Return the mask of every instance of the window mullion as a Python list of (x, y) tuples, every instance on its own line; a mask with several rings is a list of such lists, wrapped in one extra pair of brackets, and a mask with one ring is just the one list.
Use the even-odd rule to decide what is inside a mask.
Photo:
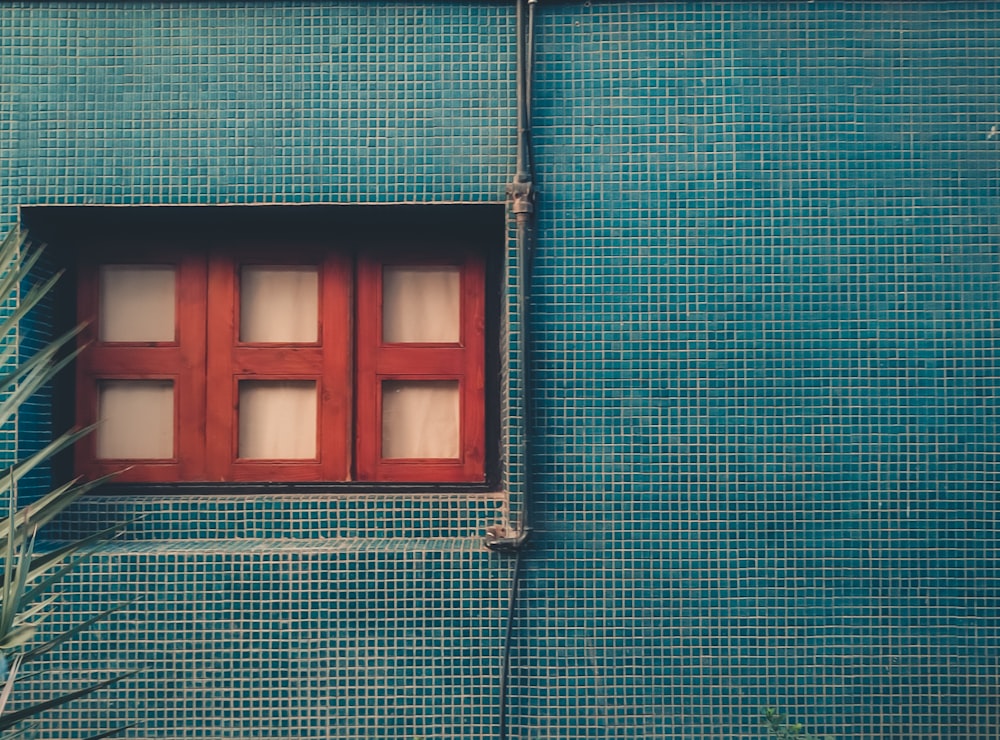
[(227, 251), (217, 249), (210, 252), (207, 262), (206, 359), (205, 471), (207, 480), (227, 480), (233, 452), (235, 400), (232, 373), (232, 346), (235, 335), (235, 271), (232, 255)]

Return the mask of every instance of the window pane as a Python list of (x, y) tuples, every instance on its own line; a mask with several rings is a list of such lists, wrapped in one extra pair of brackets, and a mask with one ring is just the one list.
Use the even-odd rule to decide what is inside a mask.
[(459, 457), (459, 390), (457, 381), (382, 381), (382, 457), (387, 459), (400, 458), (443, 458), (454, 459)]
[(383, 274), (383, 341), (389, 343), (457, 343), (460, 339), (460, 268), (456, 266), (385, 266)]
[(97, 456), (103, 459), (171, 459), (174, 455), (174, 412), (173, 385), (172, 381), (150, 380), (106, 380), (99, 383), (98, 391), (99, 403), (98, 415), (100, 423), (96, 430)]
[(240, 294), (240, 341), (270, 343), (280, 342), (305, 343), (318, 341), (318, 268), (310, 266), (244, 266), (241, 271)]
[(239, 381), (239, 457), (245, 459), (315, 459), (317, 434), (317, 404), (316, 383), (312, 381)]
[(104, 265), (100, 267), (99, 305), (99, 339), (106, 342), (171, 342), (175, 340), (175, 268), (168, 265)]

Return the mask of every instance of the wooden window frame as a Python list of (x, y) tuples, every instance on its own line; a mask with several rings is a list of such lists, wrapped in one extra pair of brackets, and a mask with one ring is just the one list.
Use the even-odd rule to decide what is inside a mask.
[[(206, 480), (243, 481), (292, 481), (347, 480), (350, 465), (351, 323), (350, 263), (345, 255), (323, 250), (281, 249), (278, 255), (230, 250), (213, 250), (208, 259), (207, 344), (207, 385), (215, 391), (207, 396)], [(311, 460), (247, 460), (238, 457), (238, 424), (239, 384), (241, 380), (303, 380), (315, 382), (317, 393), (317, 456)], [(315, 265), (318, 269), (318, 339), (312, 343), (256, 343), (240, 341), (240, 310), (239, 273), (245, 265), (292, 266)], [(334, 316), (345, 316), (344, 324), (336, 323)]]
[[(483, 255), (462, 249), (416, 255), (390, 251), (345, 251), (316, 246), (287, 248), (148, 249), (137, 256), (135, 250), (103, 249), (88, 253), (78, 264), (77, 316), (89, 323), (80, 336), (86, 346), (77, 362), (76, 417), (81, 426), (97, 419), (98, 382), (107, 379), (171, 379), (175, 387), (174, 457), (168, 460), (98, 459), (93, 434), (75, 448), (76, 472), (90, 477), (121, 470), (119, 483), (333, 482), (484, 483), (486, 479), (485, 338), (485, 261)], [(402, 345), (381, 343), (382, 268), (388, 264), (454, 264), (461, 268), (461, 327), (459, 343)], [(308, 380), (317, 382), (317, 457), (310, 460), (240, 460), (237, 455), (239, 380)], [(381, 460), (381, 382), (387, 379), (457, 380), (460, 390), (460, 456), (455, 459)], [(239, 341), (239, 270), (244, 265), (316, 265), (319, 269), (319, 335), (316, 343), (252, 343)], [(163, 343), (106, 343), (98, 337), (99, 266), (109, 264), (177, 264), (176, 301), (176, 341)]]
[[(360, 480), (424, 482), (482, 482), (485, 460), (485, 405), (484, 382), (485, 346), (485, 265), (481, 255), (461, 254), (431, 258), (392, 253), (377, 255), (359, 254), (357, 269), (358, 316), (357, 343), (357, 473)], [(459, 389), (459, 456), (454, 459), (386, 459), (381, 456), (382, 426), (382, 382), (395, 380), (457, 381)], [(390, 343), (383, 341), (382, 310), (383, 269), (389, 266), (454, 266), (460, 269), (460, 328), (458, 341), (453, 343)]]
[[(97, 457), (97, 434), (87, 435), (75, 445), (76, 472), (91, 477), (119, 473), (119, 479), (144, 482), (183, 480), (200, 476), (205, 464), (204, 431), (206, 376), (190, 370), (205, 366), (206, 337), (204, 320), (206, 293), (205, 256), (187, 252), (135, 255), (124, 250), (104, 251), (100, 262), (83, 262), (78, 269), (78, 316), (86, 322), (78, 341), (83, 349), (76, 362), (76, 419), (81, 427), (95, 423), (98, 415), (98, 385), (102, 380), (172, 380), (174, 387), (174, 455), (164, 460), (104, 459)], [(99, 336), (99, 266), (111, 264), (175, 265), (176, 271), (175, 294), (175, 339), (171, 342), (102, 342)], [(196, 429), (195, 434), (182, 433), (187, 429)]]

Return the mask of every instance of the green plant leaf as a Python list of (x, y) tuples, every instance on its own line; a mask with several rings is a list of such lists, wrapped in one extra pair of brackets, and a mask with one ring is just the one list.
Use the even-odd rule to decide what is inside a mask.
[[(27, 647), (61, 594), (43, 595), (119, 533), (125, 526), (120, 524), (37, 556), (34, 551), (37, 529), (62, 513), (80, 497), (114, 476), (106, 476), (90, 482), (71, 481), (55, 488), (20, 510), (17, 505), (19, 481), (27, 474), (92, 431), (93, 427), (67, 432), (0, 474), (0, 501), (8, 499), (8, 515), (0, 521), (0, 633), (0, 651), (14, 652), (8, 669), (4, 660), (6, 675), (0, 695), (0, 732), (37, 714), (98, 691), (138, 672), (131, 671), (2, 716), (24, 664), (51, 650), (134, 601), (128, 601), (104, 611), (33, 648)], [(0, 324), (0, 426), (14, 417), (26, 402), (77, 357), (82, 348), (72, 346), (84, 325), (69, 330), (23, 361), (17, 331), (20, 322), (49, 294), (61, 275), (33, 282), (31, 274), (41, 256), (41, 249), (28, 245), (26, 231), (9, 232), (0, 243), (0, 293), (10, 305)], [(123, 726), (95, 737), (110, 737), (129, 728)]]
[(24, 603), (30, 603), (49, 588), (92, 557), (123, 532), (128, 523), (122, 523), (108, 528), (78, 541), (70, 543), (50, 552), (38, 555), (32, 560), (28, 583), (33, 582), (53, 568), (59, 567), (54, 573), (32, 587), (23, 597)]
[[(102, 740), (105, 738), (112, 737), (134, 727), (138, 726), (138, 723), (134, 723), (126, 725), (86, 738), (85, 740)], [(7, 738), (3, 739), (7, 740)]]
[(31, 271), (44, 252), (44, 246), (28, 247), (27, 240), (27, 231), (11, 231), (0, 247), (0, 265), (5, 270), (0, 278), (0, 295), (7, 296), (13, 295), (25, 279), (29, 277)]
[[(80, 496), (114, 478), (116, 474), (109, 474), (88, 482), (81, 483), (74, 481), (63, 485), (31, 504), (30, 509), (17, 512), (14, 516), (16, 527), (21, 528), (30, 522), (32, 527), (41, 527), (74, 503)], [(58, 451), (68, 446), (85, 434), (90, 428), (64, 435), (47, 447)], [(29, 471), (21, 471), (21, 464), (14, 471), (15, 477), (20, 478)], [(0, 535), (0, 546), (5, 545), (9, 531)], [(0, 483), (0, 494), (7, 488)], [(28, 459), (34, 460), (38, 455)]]
[(25, 625), (7, 630), (0, 639), (0, 651), (8, 651), (21, 646), (30, 641), (36, 635), (39, 625), (37, 624), (25, 624)]
[(13, 390), (0, 405), (0, 425), (4, 424), (16, 413), (21, 405), (46, 385), (50, 383), (59, 372), (75, 360), (81, 350), (77, 349), (61, 359), (36, 366), (19, 379)]
[(46, 711), (86, 696), (124, 680), (138, 673), (142, 669), (134, 669), (75, 691), (27, 707), (0, 717), (0, 731), (11, 727), (24, 720)]
[(0, 264), (7, 268), (7, 271), (0, 280), (0, 287), (5, 295), (11, 294), (23, 278), (21, 268), (26, 264), (33, 266), (44, 249), (40, 246), (29, 250), (27, 241), (28, 231), (23, 229), (16, 229), (8, 233), (0, 247)]
[[(53, 344), (39, 351), (13, 369), (0, 376), (0, 389), (4, 389), (8, 386), (17, 382), (32, 372), (37, 372), (41, 370), (53, 376), (65, 365), (64, 359), (74, 359), (83, 348), (74, 349), (69, 358), (62, 358), (59, 365), (52, 364), (62, 350), (63, 346), (73, 339), (85, 325), (81, 324), (55, 340)], [(16, 348), (16, 344), (9, 348), (12, 355)], [(18, 404), (9, 404), (16, 411)], [(7, 399), (3, 404), (7, 405)]]
[(28, 232), (26, 229), (16, 229), (9, 232), (0, 243), (0, 264), (10, 264), (16, 260), (18, 251), (27, 238)]
[(22, 663), (22, 657), (18, 654), (12, 662), (5, 680), (3, 689), (0, 693), (0, 714), (4, 710), (12, 692), (18, 673)]
[[(38, 305), (41, 300), (48, 294), (62, 276), (62, 270), (42, 283), (34, 285), (25, 295), (21, 297), (16, 308), (7, 318), (0, 322), (0, 337), (5, 336), (12, 331), (25, 316)], [(53, 344), (61, 347), (62, 343), (55, 339), (49, 346)], [(21, 270), (21, 279), (27, 278), (27, 272)], [(11, 293), (4, 291), (0, 295), (8, 295)], [(2, 285), (0, 291), (3, 291)]]
[[(17, 614), (13, 626), (17, 626), (29, 620), (43, 611), (52, 604), (59, 598), (59, 594), (57, 593), (27, 608), (23, 611)], [(23, 603), (28, 603), (27, 595), (21, 598)]]
[[(0, 650), (4, 649), (8, 634), (11, 630), (20, 607), (29, 570), (35, 530), (29, 532), (25, 527), (19, 533), (15, 525), (16, 517), (11, 516), (9, 520), (9, 532), (7, 542), (7, 552), (4, 565), (4, 582), (0, 593), (2, 597), (0, 604)], [(12, 509), (16, 506), (16, 482), (12, 481), (9, 491), (10, 505)]]
[(3, 736), (3, 740), (14, 740), (23, 737), (32, 731), (38, 724), (38, 722), (28, 722), (20, 728), (11, 732), (5, 733)]
[(29, 650), (23, 654), (23, 661), (26, 663), (33, 660), (79, 634), (94, 624), (123, 609), (142, 600), (139, 597), (120, 603), (80, 623), (42, 644)]
[(5, 544), (6, 552), (4, 560), (4, 578), (3, 587), (0, 591), (0, 607), (9, 607), (12, 595), (12, 589), (11, 585), (14, 581), (15, 571), (15, 556), (17, 547), (16, 484), (13, 478), (13, 471), (10, 475), (11, 482), (8, 491), (9, 508), (10, 514), (5, 522), (7, 531)]

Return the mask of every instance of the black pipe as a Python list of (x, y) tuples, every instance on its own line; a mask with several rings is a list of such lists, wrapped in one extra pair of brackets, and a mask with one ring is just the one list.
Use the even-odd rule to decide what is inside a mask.
[(508, 740), (508, 711), (511, 652), (522, 567), (522, 552), (530, 530), (532, 489), (534, 420), (533, 397), (534, 390), (533, 361), (531, 286), (534, 260), (534, 163), (531, 148), (531, 110), (534, 45), (535, 0), (516, 0), (516, 30), (517, 142), (515, 175), (507, 190), (516, 227), (515, 237), (518, 269), (517, 294), (517, 314), (520, 322), (521, 374), (521, 417), (522, 483), (521, 506), (514, 532), (495, 531), (487, 534), (486, 545), (492, 551), (513, 554), (500, 677), (498, 740)]
[[(530, 136), (531, 106), (531, 79), (533, 70), (535, 5), (538, 0), (517, 0), (517, 48), (516, 52), (517, 118), (518, 128), (515, 175), (507, 190), (516, 224), (515, 238), (519, 275), (517, 283), (517, 312), (520, 322), (521, 368), (522, 382), (520, 431), (523, 469), (521, 507), (513, 532), (492, 532), (487, 535), (485, 546), (495, 551), (510, 552), (518, 550), (525, 544), (530, 527), (530, 507), (533, 464), (533, 382), (532, 311), (530, 290), (534, 259), (534, 178)], [(523, 11), (526, 3), (529, 12)]]

